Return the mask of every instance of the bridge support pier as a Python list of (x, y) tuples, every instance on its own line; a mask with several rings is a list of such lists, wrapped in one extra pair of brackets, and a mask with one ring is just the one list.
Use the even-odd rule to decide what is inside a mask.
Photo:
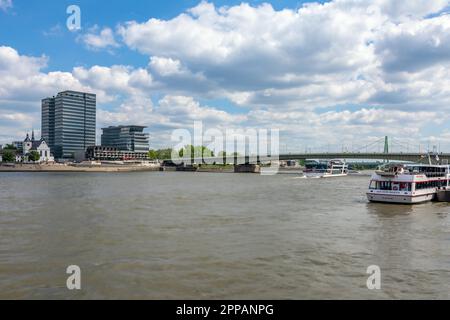
[(235, 165), (234, 168), (234, 172), (237, 173), (259, 173), (261, 172), (261, 168), (260, 165), (252, 164), (243, 164), (239, 165)]

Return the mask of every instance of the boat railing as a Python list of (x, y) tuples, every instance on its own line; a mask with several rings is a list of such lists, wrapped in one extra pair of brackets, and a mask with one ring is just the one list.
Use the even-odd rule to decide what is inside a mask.
[(403, 174), (410, 175), (425, 175), (425, 176), (430, 178), (441, 177), (446, 177), (447, 175), (447, 173), (445, 172), (429, 172), (413, 171), (409, 171), (407, 170), (403, 172)]

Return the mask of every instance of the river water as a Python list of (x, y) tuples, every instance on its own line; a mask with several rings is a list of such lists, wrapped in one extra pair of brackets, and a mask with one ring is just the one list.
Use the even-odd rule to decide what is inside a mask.
[[(255, 174), (173, 173), (106, 173), (0, 173), (0, 298), (7, 299), (282, 299), (450, 299), (450, 206), (445, 203), (430, 203), (413, 206), (368, 203), (365, 197), (369, 176), (306, 180), (290, 175), (262, 176)], [(77, 264), (81, 269), (82, 291), (69, 291), (66, 287), (66, 267)], [(369, 265), (378, 265), (381, 270), (381, 290), (369, 290), (366, 284)]]

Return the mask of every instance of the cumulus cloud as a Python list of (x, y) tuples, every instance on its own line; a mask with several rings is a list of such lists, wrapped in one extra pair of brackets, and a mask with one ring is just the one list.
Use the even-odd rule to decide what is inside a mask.
[(181, 96), (167, 96), (160, 100), (157, 110), (161, 115), (172, 117), (175, 116), (179, 119), (183, 119), (183, 122), (187, 124), (192, 124), (193, 121), (204, 121), (210, 125), (224, 125), (231, 124), (236, 125), (240, 122), (244, 121), (246, 117), (242, 115), (232, 115), (222, 110), (205, 106), (201, 106), (199, 102), (195, 101), (193, 97)]
[[(150, 69), (165, 78), (160, 81), (169, 85), (175, 84), (178, 91), (183, 90), (182, 83), (173, 80), (182, 73), (200, 75), (206, 80), (202, 86), (197, 85), (196, 93), (206, 95), (222, 95), (241, 105), (248, 107), (272, 107), (279, 106), (308, 109), (351, 103), (367, 103), (384, 104), (409, 107), (406, 97), (416, 97), (418, 82), (414, 83), (406, 77), (396, 74), (400, 72), (422, 72), (428, 68), (439, 68), (448, 63), (448, 28), (450, 16), (443, 14), (430, 19), (429, 14), (437, 14), (446, 8), (450, 2), (445, 0), (404, 2), (383, 0), (372, 1), (350, 0), (337, 0), (325, 4), (309, 3), (297, 10), (287, 9), (277, 11), (269, 3), (254, 7), (245, 3), (235, 6), (217, 8), (213, 3), (205, 2), (170, 20), (151, 19), (142, 23), (134, 21), (124, 23), (117, 30), (127, 46), (151, 57)], [(191, 81), (184, 81), (186, 93), (192, 92)], [(443, 78), (433, 82), (438, 83), (447, 80)], [(448, 89), (442, 88), (448, 96)]]
[[(35, 109), (39, 107), (39, 99), (46, 96), (52, 95), (58, 90), (63, 90), (66, 88), (72, 88), (75, 90), (91, 90), (91, 88), (84, 86), (69, 72), (62, 72), (58, 71), (46, 73), (41, 71), (47, 66), (49, 58), (45, 56), (35, 57), (21, 55), (13, 48), (4, 46), (0, 46), (0, 105), (10, 105), (14, 108), (14, 100), (20, 105), (24, 103), (29, 103), (33, 104)], [(98, 94), (102, 96), (102, 91)]]
[(93, 28), (89, 29), (88, 33), (84, 34), (79, 37), (79, 41), (81, 41), (85, 44), (88, 49), (94, 50), (107, 49), (112, 49), (121, 46), (116, 42), (113, 30), (110, 28), (104, 28), (99, 31), (99, 26), (94, 26)]
[(396, 25), (392, 25), (384, 30), (380, 35), (376, 48), (377, 53), (380, 57), (383, 64), (383, 68), (387, 71), (402, 71), (413, 72), (422, 70), (434, 65), (450, 63), (450, 18), (447, 14), (435, 18), (418, 21), (410, 21)]
[(65, 90), (75, 90), (96, 93), (99, 105), (106, 105), (112, 103), (120, 103), (121, 93), (126, 97), (130, 95), (137, 95), (151, 83), (151, 78), (145, 71), (122, 67), (111, 67), (111, 68), (95, 66), (89, 69), (77, 67), (70, 72), (63, 72), (59, 71), (49, 72), (43, 72), (49, 62), (49, 58), (45, 56), (37, 57), (22, 55), (15, 49), (5, 46), (0, 46), (0, 107), (2, 116), (0, 123), (3, 132), (17, 132), (22, 130), (22, 134), (14, 138), (20, 138), (24, 131), (40, 127), (40, 103), (41, 99)]
[[(42, 72), (50, 60), (46, 57), (33, 57), (21, 55), (14, 49), (10, 47), (0, 47), (0, 107), (2, 111), (0, 118), (0, 127), (3, 132), (8, 132), (10, 138), (20, 139), (26, 130), (39, 127), (40, 117), (40, 100), (64, 90), (77, 90), (96, 93), (98, 98), (98, 127), (116, 124), (137, 124), (168, 129), (192, 126), (192, 121), (204, 121), (212, 125), (223, 125), (236, 124), (244, 120), (244, 116), (232, 115), (222, 110), (202, 105), (191, 97), (183, 96), (164, 96), (154, 108), (151, 96), (151, 91), (155, 85), (150, 72), (146, 69), (120, 65), (108, 67), (100, 66), (94, 66), (90, 68), (76, 67), (70, 72)], [(166, 131), (164, 138), (168, 139)]]
[[(101, 95), (99, 112), (102, 123), (135, 122), (141, 124), (151, 124), (161, 137), (171, 129), (200, 120), (219, 126), (238, 127), (280, 127), (291, 140), (312, 141), (326, 141), (353, 140), (357, 134), (375, 137), (387, 134), (404, 135), (420, 139), (429, 126), (441, 127), (450, 111), (450, 50), (448, 0), (393, 1), (389, 0), (335, 0), (324, 3), (307, 3), (296, 9), (275, 10), (270, 4), (253, 5), (247, 4), (219, 7), (205, 1), (173, 18), (123, 22), (115, 29), (96, 27), (80, 38), (89, 49), (112, 50), (121, 44), (147, 57), (148, 65), (76, 66), (71, 71), (48, 73), (42, 71), (49, 62), (49, 58), (20, 56), (15, 49), (4, 47), (0, 54), (0, 103), (16, 101), (21, 88), (31, 88), (29, 96), (40, 97), (42, 92), (54, 91), (62, 84), (97, 92)], [(241, 109), (231, 112), (219, 102), (217, 106), (204, 101), (227, 101)], [(37, 93), (37, 87), (45, 88)]]
[(100, 89), (131, 94), (137, 91), (151, 88), (153, 79), (146, 69), (135, 69), (129, 66), (124, 66), (118, 65), (116, 66), (107, 67), (99, 66), (94, 66), (88, 69), (81, 67), (75, 67), (73, 70), (73, 75), (81, 82), (86, 85)]

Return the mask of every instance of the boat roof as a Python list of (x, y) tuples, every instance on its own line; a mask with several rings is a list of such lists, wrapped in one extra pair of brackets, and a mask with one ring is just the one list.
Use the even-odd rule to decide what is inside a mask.
[(431, 164), (433, 165), (427, 164), (405, 164), (405, 167), (433, 167), (448, 168), (450, 165), (446, 164), (448, 165), (440, 164)]

